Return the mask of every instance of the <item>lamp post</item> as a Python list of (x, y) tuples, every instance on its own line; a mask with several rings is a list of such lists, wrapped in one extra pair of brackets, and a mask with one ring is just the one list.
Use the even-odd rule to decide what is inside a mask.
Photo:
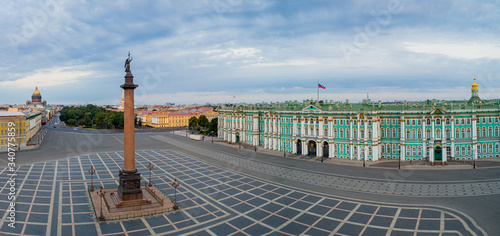
[(172, 185), (172, 186), (175, 190), (174, 200), (174, 204), (173, 209), (176, 210), (178, 209), (178, 206), (176, 200), (176, 191), (177, 187), (181, 184), (175, 179), (177, 178), (175, 178), (171, 185)]
[(106, 218), (103, 215), (103, 203), (102, 205), (104, 193), (102, 188), (102, 184), (97, 192), (98, 197), (99, 196), (101, 201), (100, 208), (100, 215), (98, 219), (101, 221), (102, 221)]
[(90, 168), (88, 171), (91, 175), (91, 185), (90, 190), (91, 192), (94, 191), (93, 184), (93, 174), (96, 172), (94, 167), (93, 166), (92, 164)]
[(398, 155), (399, 153), (398, 162), (398, 169), (401, 169), (401, 150), (402, 149), (398, 148)]
[(476, 169), (476, 160), (473, 156), (473, 169)]
[(364, 154), (363, 156), (363, 167), (365, 167), (365, 160), (366, 156)]
[(149, 166), (148, 164), (147, 168), (149, 171), (149, 182), (148, 186), (150, 187), (152, 186), (151, 179), (151, 170), (152, 170), (154, 166), (151, 165), (151, 162), (149, 162)]

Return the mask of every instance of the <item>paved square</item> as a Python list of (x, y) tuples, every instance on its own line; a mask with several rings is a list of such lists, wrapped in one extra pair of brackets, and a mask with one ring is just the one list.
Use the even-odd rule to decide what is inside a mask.
[[(473, 227), (457, 212), (430, 207), (387, 205), (325, 195), (286, 186), (228, 169), (197, 159), (179, 151), (167, 150), (136, 151), (136, 166), (146, 180), (148, 171), (146, 167), (149, 162), (153, 163), (152, 180), (157, 187), (173, 198), (174, 189), (169, 185), (175, 177), (182, 183), (177, 192), (177, 199), (181, 208), (179, 212), (106, 223), (96, 223), (91, 209), (87, 190), (90, 184), (90, 175), (87, 171), (92, 164), (96, 169), (93, 185), (117, 186), (117, 174), (123, 159), (123, 152), (97, 153), (68, 159), (22, 166), (17, 170), (18, 192), (16, 204), (16, 229), (6, 228), (7, 206), (7, 183), (0, 190), (1, 235), (76, 235), (83, 232), (87, 235), (147, 235), (154, 234), (233, 235), (297, 235), (301, 234), (320, 235), (343, 235), (428, 234), (451, 234), (474, 235)], [(3, 168), (0, 181), (7, 182)]]

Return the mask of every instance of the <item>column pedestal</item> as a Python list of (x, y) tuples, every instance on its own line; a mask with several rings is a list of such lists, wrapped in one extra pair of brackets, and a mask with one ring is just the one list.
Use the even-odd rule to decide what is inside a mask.
[(142, 190), (140, 186), (141, 176), (140, 171), (139, 173), (136, 169), (132, 171), (122, 170), (119, 171), (119, 181), (118, 194), (122, 201), (135, 200), (139, 199), (143, 199), (143, 195)]

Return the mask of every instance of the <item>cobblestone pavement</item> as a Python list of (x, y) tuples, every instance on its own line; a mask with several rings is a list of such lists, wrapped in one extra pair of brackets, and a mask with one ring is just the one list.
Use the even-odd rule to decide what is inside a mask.
[(167, 137), (158, 135), (153, 137), (168, 143), (199, 154), (208, 157), (239, 167), (259, 172), (305, 183), (351, 191), (379, 194), (396, 195), (418, 197), (463, 197), (500, 194), (500, 180), (476, 181), (468, 183), (462, 181), (458, 183), (404, 183), (396, 181), (390, 181), (391, 176), (386, 176), (387, 181), (359, 179), (340, 177), (326, 173), (319, 173), (272, 164), (262, 162), (257, 160), (241, 158), (236, 155), (218, 152), (214, 151), (191, 144), (187, 144)]
[[(468, 216), (463, 213), (448, 208), (422, 205), (384, 204), (339, 197), (317, 193), (279, 184), (233, 170), (220, 167), (195, 158), (181, 151), (169, 150), (145, 150), (136, 152), (136, 166), (146, 180), (148, 175), (147, 165), (151, 162), (154, 166), (152, 173), (154, 184), (173, 198), (174, 191), (170, 184), (176, 177), (182, 183), (177, 192), (177, 199), (182, 210), (172, 213), (107, 223), (95, 223), (95, 214), (90, 206), (87, 190), (90, 184), (90, 175), (87, 171), (91, 165), (95, 165), (94, 185), (116, 186), (118, 178), (118, 171), (123, 162), (123, 152), (102, 152), (61, 160), (22, 166), (17, 169), (16, 229), (7, 226), (8, 207), (9, 203), (7, 197), (10, 187), (7, 182), (6, 169), (1, 170), (0, 181), (5, 184), (0, 188), (0, 235), (152, 235), (180, 234), (201, 235), (297, 235), (301, 234), (316, 235), (416, 235), (485, 235), (484, 231)], [(252, 168), (266, 168), (260, 163), (247, 163)], [(294, 177), (281, 170), (275, 169), (277, 175)], [(232, 157), (231, 161), (237, 169), (239, 161)], [(215, 156), (219, 155), (224, 159), (226, 154), (211, 153)], [(165, 140), (180, 145), (174, 140)], [(197, 147), (189, 147), (191, 151)]]

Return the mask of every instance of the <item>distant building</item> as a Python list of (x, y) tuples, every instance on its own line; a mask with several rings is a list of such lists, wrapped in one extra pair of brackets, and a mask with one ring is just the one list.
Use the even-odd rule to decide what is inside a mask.
[(284, 151), (306, 155), (377, 161), (381, 158), (400, 158), (404, 160), (427, 160), (432, 163), (437, 162), (446, 162), (451, 159), (473, 159), (499, 156), (500, 152), (499, 118), (500, 100), (480, 100), (478, 92), (478, 85), (474, 78), (470, 99), (462, 101), (445, 101), (429, 100), (422, 102), (384, 103), (373, 103), (368, 99), (360, 103), (306, 100), (302, 102), (292, 101), (267, 105), (248, 105), (242, 104), (219, 109), (219, 125), (218, 136), (229, 142), (242, 142), (254, 145), (260, 145), (267, 149)]
[(124, 91), (122, 91), (122, 98), (118, 108), (118, 110), (123, 112), (124, 110), (124, 105), (125, 107), (124, 100)]
[(26, 101), (26, 105), (35, 107), (40, 106), (45, 107), (47, 102), (44, 99), (42, 102), (42, 97), (40, 92), (37, 87), (36, 87), (32, 95), (31, 100), (32, 101), (28, 100)]
[(189, 123), (189, 119), (194, 116), (199, 118), (201, 115), (205, 115), (210, 122), (214, 118), (218, 118), (218, 113), (209, 108), (202, 107), (198, 109), (189, 109), (188, 111), (168, 112), (141, 111), (136, 112), (138, 119), (139, 117), (144, 125), (148, 125), (155, 128), (173, 128), (188, 127)]
[(28, 141), (39, 131), (41, 127), (42, 113), (38, 111), (26, 111), (25, 113), (17, 111), (0, 111), (0, 149), (6, 149), (8, 146), (10, 136), (9, 135), (9, 122), (15, 124), (11, 127), (15, 128), (14, 143), (16, 147), (20, 144), (21, 146), (25, 146)]

